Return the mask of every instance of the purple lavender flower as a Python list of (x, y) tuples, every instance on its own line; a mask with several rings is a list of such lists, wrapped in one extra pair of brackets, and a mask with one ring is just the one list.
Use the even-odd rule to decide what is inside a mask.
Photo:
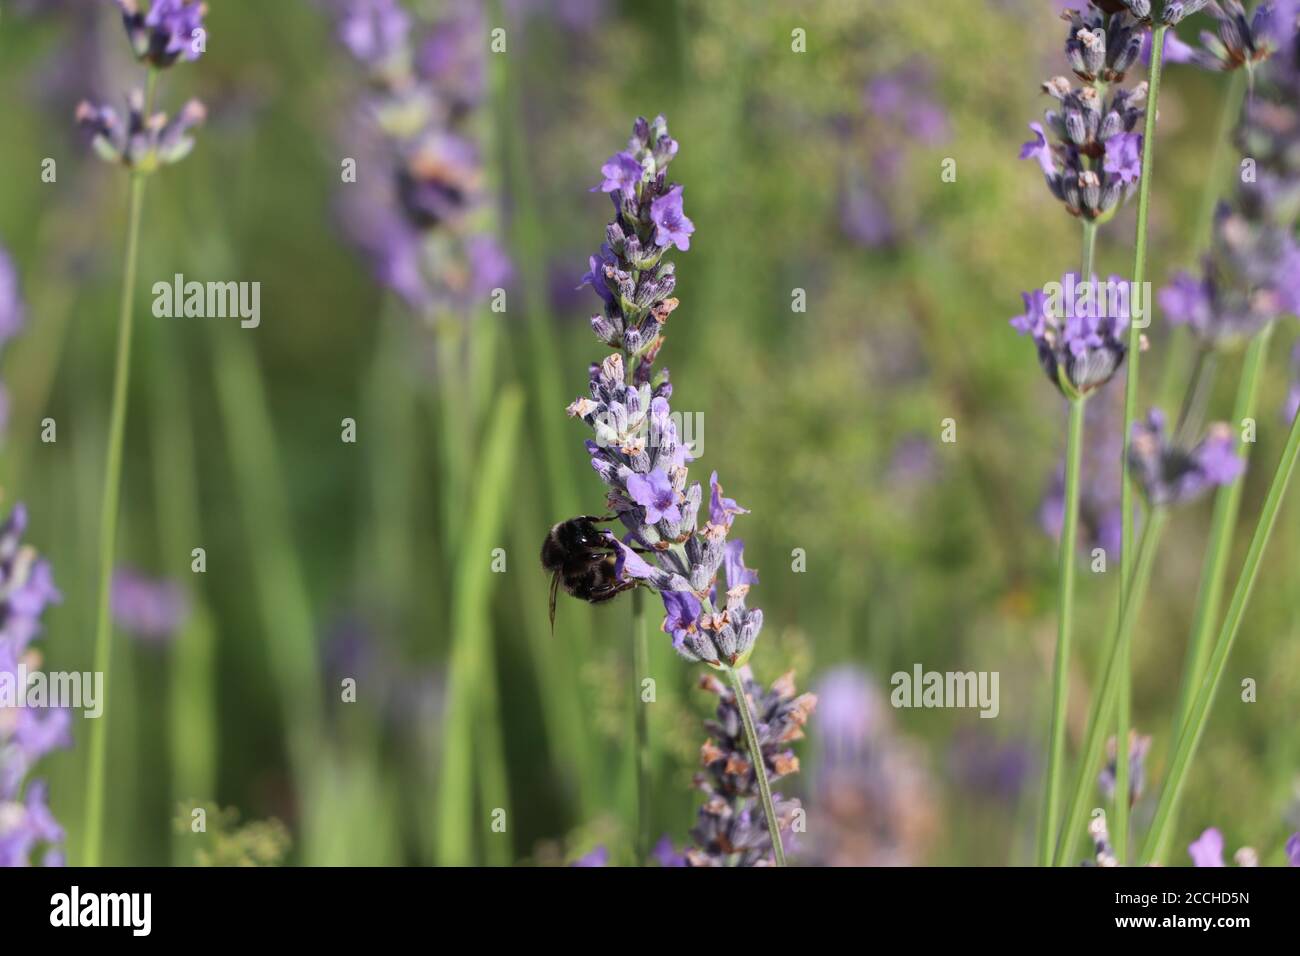
[[(678, 150), (662, 116), (651, 122), (638, 118), (628, 150), (645, 173), (642, 185), (630, 198), (619, 189), (612, 193), (618, 214), (606, 229), (604, 244), (584, 280), (599, 292), (604, 310), (591, 321), (599, 341), (620, 350), (590, 368), (591, 395), (571, 402), (567, 413), (586, 422), (596, 435), (586, 444), (593, 468), (610, 488), (609, 503), (629, 533), (620, 544), (645, 549), (652, 557), (635, 561), (622, 547), (616, 564), (621, 581), (641, 580), (663, 593), (666, 613), (664, 628), (683, 657), (717, 666), (740, 666), (748, 657), (762, 624), (762, 613), (745, 607), (745, 598), (755, 579), (735, 548), (728, 552), (727, 536), (735, 516), (746, 511), (722, 493), (715, 473), (712, 477), (707, 524), (699, 525), (704, 490), (699, 483), (689, 484), (690, 450), (679, 441), (669, 405), (672, 389), (665, 369), (655, 373), (652, 367), (663, 341), (662, 328), (678, 302), (670, 296), (675, 284), (673, 265), (663, 259), (671, 243), (654, 242), (656, 232), (685, 227), (655, 212), (655, 203), (663, 197), (679, 203), (681, 191), (667, 182), (667, 167)], [(725, 591), (716, 584), (719, 570), (727, 577)]]
[(625, 199), (634, 199), (637, 187), (641, 182), (644, 168), (631, 152), (623, 151), (611, 157), (601, 168), (603, 182), (591, 190), (607, 193), (620, 192)]
[(193, 0), (152, 0), (147, 13), (142, 13), (136, 0), (115, 0), (122, 11), (123, 21), (129, 40), (137, 58), (159, 68), (169, 67), (181, 58), (193, 62), (203, 54), (205, 40), (203, 18), (207, 11), (206, 4)]
[[(762, 814), (755, 768), (744, 740), (742, 720), (733, 691), (708, 673), (701, 678), (700, 686), (720, 698), (714, 719), (705, 722), (709, 738), (701, 749), (702, 771), (695, 775), (695, 786), (707, 796), (691, 832), (692, 844), (685, 852), (685, 864), (693, 867), (764, 866), (773, 863), (771, 838)], [(745, 666), (740, 672), (746, 695), (751, 700), (765, 769), (770, 782), (799, 771), (799, 760), (789, 745), (804, 737), (803, 728), (818, 702), (814, 694), (797, 695), (792, 672), (782, 676), (766, 692)], [(783, 829), (788, 828), (801, 802), (773, 794), (775, 810)]]
[(338, 34), (344, 46), (365, 70), (373, 89), (357, 122), (364, 135), (349, 137), (359, 169), (393, 170), (391, 177), (372, 173), (347, 186), (339, 206), (343, 228), (369, 261), (375, 278), (421, 315), (443, 310), (464, 319), (494, 291), (513, 280), (514, 266), (490, 226), (496, 214), (494, 198), (485, 188), (482, 153), (468, 130), (483, 93), (486, 55), (481, 5), (456, 0), (443, 6), (439, 18), (416, 36), (410, 17), (395, 0), (339, 0)]
[(1231, 427), (1221, 423), (1211, 426), (1205, 438), (1190, 450), (1185, 450), (1173, 444), (1166, 433), (1165, 417), (1159, 409), (1151, 409), (1145, 421), (1134, 421), (1130, 449), (1130, 466), (1133, 477), (1152, 506), (1164, 506), (1184, 503), (1195, 499), (1214, 486), (1231, 483), (1245, 470), (1245, 463), (1235, 452), (1236, 440)]
[(1300, 831), (1290, 836), (1285, 845), (1285, 850), (1287, 857), (1289, 866), (1294, 867), (1300, 867)]
[[(1140, 149), (1134, 157), (1135, 143), (1141, 145), (1135, 130), (1145, 113), (1146, 83), (1132, 89), (1118, 88), (1104, 96), (1094, 85), (1073, 88), (1069, 80), (1059, 75), (1043, 84), (1043, 90), (1059, 102), (1059, 109), (1046, 112), (1043, 125), (1030, 124), (1035, 137), (1022, 146), (1019, 157), (1036, 159), (1043, 171), (1048, 188), (1072, 215), (1092, 221), (1109, 219), (1123, 200), (1131, 194), (1140, 177)], [(1046, 134), (1050, 133), (1056, 141), (1050, 142)]]
[(841, 118), (836, 124), (854, 151), (847, 157), (841, 176), (839, 204), (841, 228), (852, 241), (872, 249), (896, 244), (916, 218), (903, 206), (889, 200), (898, 190), (908, 151), (918, 147), (935, 147), (951, 136), (949, 116), (934, 94), (932, 72), (926, 62), (916, 57), (891, 70), (872, 76), (864, 86), (861, 113)]
[(694, 224), (684, 213), (682, 203), (682, 187), (678, 185), (672, 187), (668, 192), (655, 198), (651, 204), (651, 218), (656, 227), (655, 240), (656, 245), (662, 247), (673, 245), (682, 251), (689, 250), (690, 236), (694, 231)]
[(351, 0), (343, 12), (338, 25), (339, 39), (355, 58), (368, 66), (379, 67), (409, 53), (408, 42), (411, 23), (409, 15), (396, 0)]
[(115, 571), (111, 584), (110, 605), (114, 620), (118, 627), (149, 643), (158, 644), (172, 640), (184, 626), (190, 611), (189, 601), (184, 591), (174, 580), (150, 578), (131, 568), (120, 568)]
[(1142, 133), (1119, 133), (1108, 142), (1103, 164), (1105, 172), (1116, 175), (1122, 184), (1131, 186), (1137, 183), (1141, 175)]
[(1061, 283), (1021, 294), (1026, 312), (1009, 320), (1012, 327), (1033, 339), (1043, 368), (1049, 379), (1068, 397), (1086, 395), (1106, 384), (1118, 370), (1128, 352), (1124, 337), (1130, 320), (1130, 306), (1124, 294), (1129, 286), (1119, 276), (1111, 276), (1105, 285), (1095, 279), (1082, 283), (1076, 273), (1066, 273)]
[(111, 106), (97, 106), (87, 101), (80, 103), (76, 112), (76, 120), (81, 127), (89, 132), (94, 150), (105, 161), (121, 164), (141, 173), (151, 173), (160, 166), (173, 164), (185, 158), (195, 145), (190, 131), (206, 119), (206, 108), (197, 100), (190, 100), (175, 118), (168, 121), (165, 114), (157, 113), (147, 119), (144, 114), (145, 102), (143, 91), (136, 89), (127, 96), (127, 114), (124, 121)]
[(645, 523), (654, 525), (665, 519), (675, 522), (681, 522), (681, 512), (677, 505), (672, 483), (667, 474), (662, 468), (657, 468), (645, 475), (632, 474), (627, 480), (627, 490), (631, 500), (645, 508)]
[[(27, 866), (36, 850), (44, 849), (43, 860), (48, 864), (60, 862), (63, 833), (47, 808), (45, 783), (27, 779), (31, 769), (50, 751), (71, 746), (69, 715), (66, 710), (0, 706), (0, 866)], [(48, 564), (21, 542), (27, 521), (26, 509), (19, 503), (0, 529), (0, 678), (15, 686), (20, 673), (39, 668), (39, 655), (30, 646), (40, 632), (40, 619), (47, 605), (61, 601)]]
[(1188, 851), (1195, 867), (1225, 867), (1223, 858), (1224, 840), (1222, 833), (1216, 828), (1207, 828), (1198, 839), (1188, 846)]

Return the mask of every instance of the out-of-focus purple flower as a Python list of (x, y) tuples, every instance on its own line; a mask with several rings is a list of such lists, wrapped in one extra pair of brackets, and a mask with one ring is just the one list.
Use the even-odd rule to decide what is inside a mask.
[(1157, 506), (1179, 504), (1193, 500), (1213, 486), (1231, 483), (1245, 470), (1245, 463), (1236, 453), (1236, 439), (1231, 427), (1222, 423), (1211, 426), (1205, 438), (1189, 451), (1174, 445), (1166, 433), (1165, 417), (1159, 409), (1151, 409), (1145, 421), (1134, 421), (1130, 449), (1130, 465), (1133, 476), (1150, 504)]
[(840, 200), (840, 226), (848, 237), (863, 247), (876, 248), (892, 244), (898, 235), (895, 221), (888, 207), (870, 186), (858, 183), (842, 188)]
[(1005, 740), (974, 730), (965, 730), (958, 734), (951, 749), (951, 764), (960, 792), (971, 792), (1012, 808), (1017, 805), (1026, 785), (1035, 773), (1037, 762), (1033, 750), (1026, 741), (1013, 739)]
[(682, 187), (678, 185), (671, 188), (666, 194), (656, 197), (651, 204), (651, 218), (656, 227), (655, 244), (661, 247), (672, 245), (682, 251), (689, 250), (690, 238), (695, 229), (693, 222), (684, 214), (682, 200)]
[[(36, 850), (45, 848), (44, 862), (56, 863), (63, 832), (48, 810), (44, 782), (27, 778), (32, 767), (49, 752), (71, 745), (69, 713), (65, 709), (0, 705), (0, 866), (27, 866)], [(60, 600), (48, 562), (39, 558), (31, 547), (21, 544), (27, 521), (26, 509), (19, 503), (0, 528), (0, 677), (25, 696), (27, 688), (17, 686), (20, 671), (39, 669), (39, 655), (28, 646), (40, 633), (40, 618), (47, 606)]]
[(592, 192), (599, 191), (607, 193), (620, 192), (625, 198), (630, 199), (635, 197), (636, 188), (641, 181), (644, 170), (639, 161), (629, 151), (622, 151), (611, 157), (601, 168), (603, 179), (602, 183), (592, 188)]
[(192, 150), (194, 141), (190, 131), (206, 120), (207, 110), (199, 100), (190, 100), (173, 119), (167, 120), (161, 112), (145, 119), (145, 95), (137, 88), (127, 96), (127, 115), (124, 121), (111, 106), (97, 106), (87, 101), (80, 103), (76, 111), (77, 124), (89, 133), (94, 151), (105, 161), (124, 165), (139, 173), (151, 173), (160, 166), (173, 164), (185, 158)]
[(1189, 845), (1188, 851), (1195, 867), (1225, 867), (1223, 858), (1224, 840), (1222, 833), (1216, 828), (1211, 827), (1205, 830), (1198, 839)]
[(338, 24), (339, 40), (357, 60), (370, 66), (377, 66), (407, 53), (411, 20), (404, 8), (395, 0), (347, 0)]
[(137, 0), (117, 0), (129, 41), (138, 59), (159, 67), (169, 67), (179, 59), (195, 61), (202, 55), (206, 43), (203, 20), (207, 10), (206, 5), (198, 0), (152, 0), (147, 13), (141, 13)]
[(914, 59), (897, 69), (874, 77), (868, 82), (864, 91), (864, 105), (871, 118), (888, 121), (910, 138), (926, 146), (933, 146), (945, 140), (949, 134), (948, 115), (933, 97), (931, 72), (925, 61)]
[(21, 294), (17, 270), (12, 259), (2, 246), (0, 248), (0, 347), (2, 347), (22, 330), (25, 322), (25, 310)]
[(818, 708), (818, 763), (812, 786), (810, 817), (821, 821), (803, 858), (810, 864), (832, 866), (877, 866), (914, 865), (923, 858), (938, 827), (932, 780), (914, 747), (893, 731), (888, 707), (870, 676), (853, 666), (840, 666), (824, 674), (814, 687)]
[(158, 644), (173, 640), (184, 626), (190, 611), (189, 601), (182, 587), (173, 580), (151, 578), (132, 568), (121, 567), (115, 571), (111, 582), (110, 605), (115, 623), (123, 630), (147, 642)]
[(1242, 68), (1252, 69), (1289, 44), (1295, 35), (1297, 18), (1300, 14), (1300, 3), (1295, 0), (1266, 0), (1257, 7), (1253, 15), (1248, 15), (1240, 0), (1221, 0), (1208, 4), (1207, 9), (1218, 21), (1218, 34), (1201, 31), (1199, 47), (1190, 47), (1174, 39), (1176, 46), (1166, 45), (1166, 57), (1173, 62), (1191, 63), (1207, 70), (1230, 71)]
[[(1139, 800), (1145, 788), (1145, 760), (1153, 739), (1148, 735), (1139, 735), (1134, 731), (1130, 731), (1128, 748), (1129, 772), (1129, 802), (1131, 807)], [(1117, 780), (1117, 749), (1114, 737), (1108, 743), (1108, 762), (1099, 774), (1098, 781), (1099, 788), (1106, 799), (1113, 800), (1115, 796), (1115, 788)]]
[(442, 224), (454, 225), (464, 217), (479, 197), (482, 173), (478, 151), (472, 142), (449, 132), (430, 130), (406, 149), (398, 179), (398, 191), (404, 210), (418, 228), (429, 229)]
[(1021, 294), (1026, 312), (1011, 319), (1010, 324), (1017, 331), (1033, 339), (1043, 368), (1049, 379), (1068, 397), (1086, 395), (1106, 384), (1120, 367), (1128, 350), (1124, 337), (1129, 324), (1131, 307), (1125, 294), (1129, 286), (1120, 276), (1112, 276), (1104, 285), (1094, 277), (1086, 284), (1074, 273), (1067, 273), (1060, 283)]
[(476, 0), (456, 0), (441, 6), (442, 17), (430, 26), (416, 56), (416, 68), (419, 75), (446, 106), (448, 113), (454, 116), (465, 114), (479, 106), (485, 94), (487, 65), (484, 54), (486, 27), (484, 5)]
[(582, 868), (601, 867), (608, 867), (609, 853), (607, 847), (603, 845), (599, 845), (588, 853), (578, 858), (568, 865), (572, 867)]
[[(1122, 457), (1122, 426), (1120, 410), (1114, 400), (1104, 398), (1090, 402), (1085, 410), (1084, 447), (1089, 450), (1084, 456), (1080, 481), (1078, 546), (1082, 553), (1090, 554), (1099, 547), (1113, 560), (1121, 551), (1122, 531), (1121, 487), (1119, 463)], [(1058, 540), (1063, 526), (1065, 488), (1063, 461), (1057, 468), (1039, 509), (1039, 521), (1044, 530)]]
[(1285, 845), (1285, 850), (1287, 857), (1289, 866), (1296, 867), (1300, 867), (1300, 831), (1290, 836)]
[[(1197, 52), (1195, 48), (1179, 39), (1175, 31), (1169, 30), (1164, 33), (1164, 54), (1163, 59), (1165, 63), (1184, 64), (1195, 62)], [(1143, 63), (1149, 64), (1153, 42), (1151, 31), (1146, 31), (1143, 35), (1141, 57)]]
[(652, 851), (652, 855), (662, 868), (679, 868), (688, 866), (685, 855), (677, 850), (670, 836), (665, 834), (658, 841)]
[(511, 259), (494, 235), (487, 233), (482, 233), (468, 238), (465, 244), (471, 272), (471, 282), (473, 293), (476, 297), (482, 297), (492, 293), (495, 289), (506, 287), (514, 278), (514, 268)]

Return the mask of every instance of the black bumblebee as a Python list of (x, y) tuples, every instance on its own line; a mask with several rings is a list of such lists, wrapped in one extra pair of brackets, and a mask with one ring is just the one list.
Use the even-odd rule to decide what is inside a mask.
[(619, 581), (615, 573), (618, 552), (617, 545), (596, 525), (614, 519), (607, 517), (579, 516), (553, 525), (544, 542), (541, 551), (541, 561), (544, 569), (552, 573), (549, 608), (552, 631), (554, 627), (558, 590), (562, 585), (567, 594), (594, 604), (607, 601), (638, 585), (635, 580)]

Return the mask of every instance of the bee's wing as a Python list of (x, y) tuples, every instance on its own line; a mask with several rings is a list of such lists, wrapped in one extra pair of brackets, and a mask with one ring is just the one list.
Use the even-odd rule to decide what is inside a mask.
[(559, 584), (560, 584), (561, 572), (558, 570), (553, 573), (549, 593), (549, 616), (552, 638), (554, 635), (554, 623), (555, 619)]

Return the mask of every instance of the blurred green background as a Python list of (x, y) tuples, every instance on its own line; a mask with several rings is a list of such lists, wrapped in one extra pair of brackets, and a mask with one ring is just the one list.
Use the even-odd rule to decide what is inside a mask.
[[(507, 27), (508, 52), (489, 57), (489, 94), (479, 126), (515, 272), (504, 314), (478, 314), (469, 334), (484, 342), (464, 415), (477, 464), (459, 500), (446, 500), (446, 397), (439, 394), (435, 335), (380, 288), (338, 227), (339, 159), (351, 154), (348, 106), (364, 85), (322, 4), (210, 1), (208, 54), (163, 76), (162, 103), (200, 96), (211, 111), (192, 157), (152, 178), (145, 204), (119, 554), (123, 563), (182, 581), (194, 609), (181, 633), (162, 646), (116, 635), (111, 688), (106, 863), (195, 863), (193, 835), (171, 827), (180, 803), (237, 808), (243, 820), (283, 820), (290, 863), (412, 864), (439, 861), (440, 770), (454, 746), (472, 769), (471, 858), (486, 863), (564, 863), (600, 846), (630, 864), (635, 830), (628, 600), (592, 609), (562, 596), (553, 639), (536, 551), (553, 521), (603, 509), (603, 491), (563, 406), (586, 390), (587, 364), (604, 354), (586, 327), (594, 297), (571, 291), (602, 238), (608, 200), (587, 191), (638, 115), (665, 114), (682, 149), (672, 169), (698, 231), (677, 259), (679, 300), (660, 361), (672, 369), (675, 407), (704, 422), (696, 479), (716, 469), (728, 493), (753, 512), (739, 521), (767, 623), (751, 665), (764, 682), (793, 667), (802, 690), (841, 664), (867, 671), (885, 699), (895, 670), (999, 670), (1002, 712), (991, 721), (970, 710), (880, 710), (872, 735), (889, 758), (862, 768), (862, 800), (833, 825), (861, 837), (854, 862), (993, 865), (1029, 862), (1047, 729), (1057, 553), (1037, 514), (1063, 449), (1064, 405), (1006, 319), (1020, 311), (1020, 294), (1076, 266), (1078, 230), (1016, 151), (1045, 106), (1037, 84), (1061, 72), (1063, 28), (1047, 0), (812, 2), (618, 0), (487, 6), (486, 22)], [(126, 178), (92, 156), (71, 122), (76, 100), (116, 101), (135, 78), (113, 3), (0, 4), (0, 240), (17, 262), (30, 322), (2, 359), (12, 407), (0, 464), (5, 504), (28, 503), (31, 541), (51, 560), (65, 601), (46, 615), (46, 667), (90, 670), (95, 606), (95, 544), (125, 220)], [(1191, 780), (1178, 846), (1213, 824), (1269, 860), (1296, 827), (1300, 646), (1292, 563), (1300, 545), (1300, 510), (1288, 503)], [(1231, 176), (1214, 153), (1230, 79), (1172, 67), (1164, 90), (1153, 218), (1153, 280), (1192, 264), (1205, 244), (1205, 208)], [(1209, 502), (1181, 512), (1170, 530), (1136, 642), (1134, 726), (1155, 737), (1147, 776), (1162, 779)], [(690, 786), (710, 701), (663, 635), (652, 633), (653, 829), (683, 843), (700, 799)], [(149, 287), (179, 272), (190, 278), (262, 282), (262, 326), (243, 331), (234, 320), (154, 318)], [(1081, 736), (1102, 634), (1113, 619), (1114, 575), (1080, 574), (1070, 731)], [(1275, 336), (1243, 515), (1251, 523), (1279, 452), (1292, 327)], [(73, 746), (41, 763), (72, 862), (78, 862), (88, 727), (76, 720)], [(451, 645), (462, 634), (481, 675), (468, 736), (444, 734)], [(819, 762), (821, 713), (813, 716), (792, 787), (812, 806), (806, 862), (819, 862)], [(937, 112), (922, 130), (870, 108), (872, 83), (897, 76)], [(1143, 374), (1144, 407), (1186, 371), (1166, 364), (1173, 338), (1157, 320)], [(1099, 272), (1130, 272), (1134, 229), (1132, 206), (1101, 232)], [(234, 859), (252, 860), (275, 834), (232, 833)], [(1212, 413), (1230, 413), (1237, 359), (1221, 373)], [(1258, 680), (1258, 703), (1239, 703), (1241, 678)], [(191, 547), (206, 549), (207, 573), (190, 574)], [(357, 703), (339, 700), (345, 676), (357, 677)], [(489, 831), (492, 809), (507, 809), (506, 834)], [(459, 513), (463, 534), (449, 547), (448, 515)], [(491, 574), (492, 548), (505, 548), (506, 572)], [(57, 160), (57, 183), (40, 181), (44, 158)], [(357, 421), (357, 442), (340, 441), (342, 419)], [(57, 421), (57, 442), (39, 440), (45, 417)], [(946, 418), (956, 420), (956, 443), (939, 441)], [(806, 30), (807, 52), (792, 51), (793, 29)], [(407, 4), (434, 18), (440, 3)]]

